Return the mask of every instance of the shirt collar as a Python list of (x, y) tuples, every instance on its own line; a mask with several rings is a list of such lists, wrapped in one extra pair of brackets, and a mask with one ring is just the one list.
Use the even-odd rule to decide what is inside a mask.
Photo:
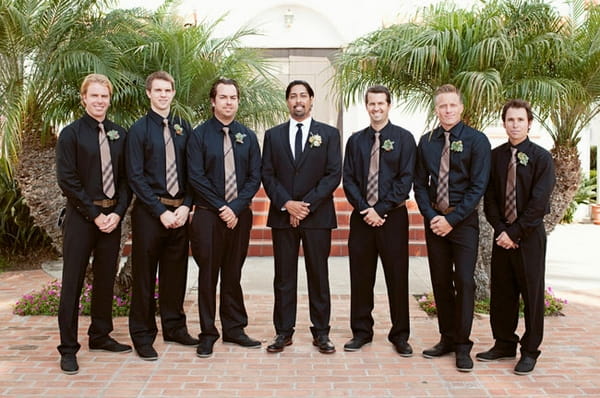
[(444, 133), (445, 131), (449, 131), (451, 136), (458, 138), (460, 137), (464, 124), (461, 120), (458, 123), (449, 130), (445, 130), (441, 125), (438, 128), (439, 132), (437, 136), (443, 139), (444, 137)]
[[(163, 121), (165, 118), (157, 113), (154, 110), (150, 109), (149, 108), (148, 114), (149, 118), (153, 121), (162, 126), (163, 125)], [(170, 120), (169, 121), (169, 124), (172, 124), (171, 117), (171, 115), (169, 114), (166, 119)]]

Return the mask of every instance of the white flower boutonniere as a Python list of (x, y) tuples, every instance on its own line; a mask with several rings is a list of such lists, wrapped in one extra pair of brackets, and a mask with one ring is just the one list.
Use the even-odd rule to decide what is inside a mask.
[(105, 133), (107, 134), (108, 139), (112, 141), (117, 140), (120, 138), (119, 132), (115, 130), (111, 130)]
[(244, 142), (244, 138), (248, 135), (239, 132), (234, 135), (235, 138), (235, 142), (239, 144), (243, 144)]
[(322, 137), (318, 134), (314, 134), (311, 132), (309, 132), (309, 136), (308, 141), (310, 145), (311, 149), (313, 147), (320, 147), (322, 143)]
[(461, 140), (459, 140), (451, 142), (450, 149), (451, 151), (456, 152), (462, 152), (463, 150), (463, 144)]
[(524, 166), (527, 166), (529, 158), (528, 158), (527, 154), (526, 154), (522, 152), (518, 152), (517, 154), (517, 158), (520, 164)]
[(173, 126), (176, 134), (179, 135), (183, 135), (183, 128), (178, 124), (176, 124)]
[(381, 148), (385, 150), (383, 151), (389, 152), (393, 150), (394, 148), (394, 143), (396, 142), (389, 140), (391, 139), (386, 139), (383, 144)]

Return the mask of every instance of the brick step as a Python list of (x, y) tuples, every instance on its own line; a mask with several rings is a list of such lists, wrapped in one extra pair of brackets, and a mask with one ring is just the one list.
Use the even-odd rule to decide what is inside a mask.
[[(271, 228), (264, 226), (262, 227), (258, 226), (254, 226), (251, 231), (250, 236), (250, 240), (266, 240), (271, 241), (272, 236), (271, 232)], [(425, 242), (425, 232), (422, 226), (416, 226), (414, 227), (409, 227), (409, 240), (416, 242)], [(340, 226), (336, 229), (332, 229), (332, 239), (348, 240), (350, 230), (348, 225), (345, 226)]]

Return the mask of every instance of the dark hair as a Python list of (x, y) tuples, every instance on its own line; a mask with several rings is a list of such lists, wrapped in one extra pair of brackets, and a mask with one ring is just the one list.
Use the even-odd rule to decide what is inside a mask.
[(504, 105), (501, 114), (503, 122), (505, 121), (506, 115), (509, 108), (514, 108), (519, 109), (521, 108), (526, 110), (528, 121), (533, 121), (533, 113), (530, 105), (527, 101), (519, 99), (511, 99)]
[(391, 104), (391, 96), (390, 92), (388, 88), (382, 85), (375, 85), (368, 88), (365, 94), (365, 103), (369, 102), (368, 101), (368, 94), (371, 93), (382, 93), (386, 94), (386, 99), (388, 104)]
[(287, 98), (288, 100), (291, 89), (291, 88), (297, 85), (303, 85), (306, 89), (307, 90), (310, 97), (314, 98), (314, 92), (312, 88), (309, 84), (309, 83), (303, 80), (292, 80), (288, 85), (286, 89), (285, 96), (286, 100)]
[(145, 87), (147, 91), (151, 91), (153, 81), (157, 79), (166, 81), (170, 83), (171, 83), (172, 89), (175, 90), (175, 82), (173, 77), (168, 72), (164, 71), (157, 71), (152, 73), (146, 78)]
[(455, 85), (449, 84), (445, 84), (443, 85), (438, 87), (435, 91), (433, 96), (434, 100), (434, 106), (436, 101), (436, 100), (439, 95), (449, 93), (454, 93), (458, 95), (460, 103), (462, 104), (463, 103), (462, 98), (462, 96), (459, 89), (454, 86)]
[(239, 99), (240, 95), (240, 90), (238, 84), (234, 79), (224, 78), (218, 78), (213, 84), (210, 90), (209, 96), (211, 100), (216, 98), (217, 90), (217, 88), (219, 84), (229, 85), (233, 85), (236, 89), (236, 92)]

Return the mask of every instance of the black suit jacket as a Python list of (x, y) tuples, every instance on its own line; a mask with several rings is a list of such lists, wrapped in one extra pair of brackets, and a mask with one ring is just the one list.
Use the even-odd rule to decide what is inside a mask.
[(523, 239), (533, 230), (543, 224), (544, 215), (550, 212), (550, 197), (555, 184), (555, 175), (553, 159), (551, 153), (527, 139), (517, 146), (517, 153), (521, 153), (521, 160), (517, 160), (516, 198), (517, 202), (517, 218), (513, 224), (507, 224), (504, 214), (505, 208), (506, 185), (508, 165), (511, 156), (510, 143), (506, 143), (492, 150), (492, 169), (490, 181), (485, 195), (484, 206), (487, 220), (493, 226), (496, 237), (504, 230), (515, 243)]
[(310, 203), (310, 213), (299, 225), (305, 228), (337, 228), (333, 197), (333, 193), (340, 183), (342, 162), (341, 155), (340, 134), (338, 130), (331, 126), (312, 120), (308, 136), (321, 136), (321, 143), (318, 147), (307, 142), (299, 159), (295, 161), (292, 155), (289, 139), (289, 121), (266, 131), (264, 140), (262, 164), (262, 181), (266, 192), (271, 201), (267, 223), (271, 228), (291, 228), (288, 212), (282, 209), (287, 200), (295, 200)]
[(261, 166), (260, 150), (255, 133), (251, 130), (235, 120), (229, 126), (229, 133), (233, 148), (238, 197), (229, 203), (225, 202), (225, 177), (222, 124), (214, 117), (196, 128), (190, 136), (187, 147), (187, 159), (189, 184), (192, 190), (195, 204), (216, 210), (227, 204), (238, 217), (244, 209), (248, 208), (254, 195), (260, 187), (261, 174), (260, 170)]
[[(412, 186), (414, 169), (416, 160), (416, 146), (414, 138), (409, 131), (389, 123), (380, 131), (380, 155), (378, 185), (378, 200), (373, 207), (381, 217), (408, 198)], [(356, 211), (362, 211), (370, 207), (366, 200), (369, 168), (370, 164), (371, 150), (374, 140), (374, 130), (369, 127), (352, 135), (347, 142), (343, 174), (343, 187), (348, 200)], [(393, 148), (389, 151), (383, 150), (383, 145), (388, 139)]]

